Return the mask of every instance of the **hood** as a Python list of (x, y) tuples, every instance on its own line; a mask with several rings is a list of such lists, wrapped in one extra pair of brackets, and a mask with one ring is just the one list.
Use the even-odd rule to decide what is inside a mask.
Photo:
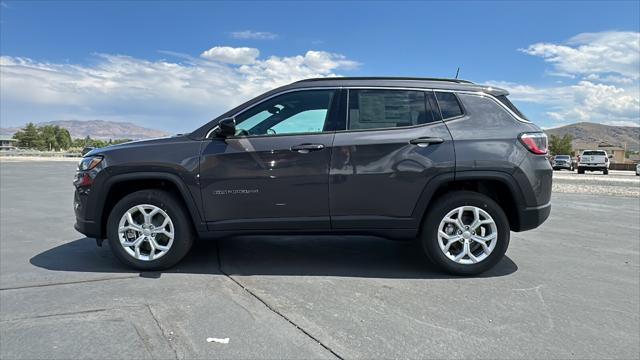
[(119, 144), (109, 146), (101, 148), (97, 148), (92, 150), (83, 156), (91, 156), (96, 155), (107, 154), (113, 151), (117, 151), (125, 149), (136, 149), (136, 148), (181, 142), (189, 139), (184, 135), (180, 134), (171, 136), (155, 138), (136, 140)]

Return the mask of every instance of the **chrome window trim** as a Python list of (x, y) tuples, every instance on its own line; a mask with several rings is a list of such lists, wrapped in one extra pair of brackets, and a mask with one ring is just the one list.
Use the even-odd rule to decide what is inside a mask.
[[(274, 94), (252, 105), (241, 110), (229, 117), (234, 117), (234, 118), (240, 114), (273, 98), (288, 93), (300, 91), (319, 90), (362, 89), (367, 90), (374, 90), (378, 89), (383, 90), (397, 90), (420, 91), (426, 92), (430, 91), (437, 92), (447, 92), (457, 94), (464, 94), (485, 97), (490, 99), (512, 116), (517, 121), (525, 123), (531, 123), (531, 121), (521, 118), (515, 113), (491, 94), (481, 91), (458, 90), (416, 87), (404, 87), (382, 86), (336, 86), (326, 87), (319, 86), (315, 87), (304, 87), (285, 90)], [(347, 90), (347, 97), (345, 125), (348, 128), (349, 94)], [(212, 129), (207, 132), (205, 139), (209, 139), (211, 134), (219, 126), (215, 125)], [(454, 118), (442, 119), (442, 121), (448, 121), (453, 119), (457, 119), (464, 116), (464, 115)], [(337, 130), (340, 131), (352, 131), (345, 128), (345, 130)], [(390, 128), (379, 128), (382, 129), (392, 129)]]
[[(345, 86), (342, 88), (349, 89), (375, 89), (398, 90), (428, 91), (439, 92), (445, 92), (457, 94), (465, 94), (486, 97), (492, 100), (511, 115), (515, 119), (521, 122), (526, 123), (531, 123), (531, 121), (521, 118), (505, 105), (497, 99), (494, 95), (481, 91), (459, 90), (445, 89), (433, 88), (411, 87), (391, 87), (387, 86), (383, 87), (369, 86)], [(464, 104), (461, 103), (463, 110), (464, 112)], [(442, 119), (445, 120), (450, 120), (448, 119)]]

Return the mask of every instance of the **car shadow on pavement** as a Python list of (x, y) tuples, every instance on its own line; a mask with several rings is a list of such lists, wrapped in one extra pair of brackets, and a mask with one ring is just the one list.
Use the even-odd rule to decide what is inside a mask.
[[(163, 273), (224, 274), (231, 275), (317, 276), (380, 278), (425, 279), (457, 278), (439, 271), (421, 255), (412, 243), (391, 241), (372, 237), (318, 236), (242, 236), (216, 240), (203, 240), (197, 241), (189, 254), (176, 267), (160, 272), (140, 272), (141, 277), (158, 278)], [(138, 273), (123, 265), (112, 255), (106, 241), (101, 248), (97, 247), (93, 239), (83, 238), (50, 249), (30, 258), (30, 264), (41, 268), (57, 271), (116, 273)], [(492, 269), (477, 277), (495, 277), (508, 275), (517, 271), (518, 267), (511, 259), (505, 256), (502, 261)]]

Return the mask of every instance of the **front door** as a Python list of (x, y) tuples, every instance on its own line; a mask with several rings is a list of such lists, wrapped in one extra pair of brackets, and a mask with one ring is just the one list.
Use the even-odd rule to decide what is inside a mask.
[(348, 95), (348, 117), (345, 131), (337, 132), (335, 136), (330, 174), (330, 207), (333, 229), (372, 228), (415, 228), (420, 220), (414, 212), (426, 184), (437, 175), (454, 172), (455, 160), (452, 137), (441, 117), (433, 92), (427, 91), (376, 89), (350, 89)]
[(236, 115), (236, 135), (225, 139), (213, 138), (203, 146), (200, 168), (200, 182), (206, 219), (211, 230), (272, 229), (326, 229), (330, 228), (328, 196), (328, 171), (334, 135), (332, 103), (337, 102), (336, 90), (300, 90), (286, 93), (266, 100)]

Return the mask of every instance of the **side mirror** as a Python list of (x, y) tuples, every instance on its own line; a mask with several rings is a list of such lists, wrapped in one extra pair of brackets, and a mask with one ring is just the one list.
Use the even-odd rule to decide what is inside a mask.
[(235, 118), (231, 117), (233, 118), (225, 118), (219, 121), (217, 127), (216, 134), (218, 137), (222, 137), (226, 138), (227, 137), (234, 136), (236, 132), (236, 127)]

